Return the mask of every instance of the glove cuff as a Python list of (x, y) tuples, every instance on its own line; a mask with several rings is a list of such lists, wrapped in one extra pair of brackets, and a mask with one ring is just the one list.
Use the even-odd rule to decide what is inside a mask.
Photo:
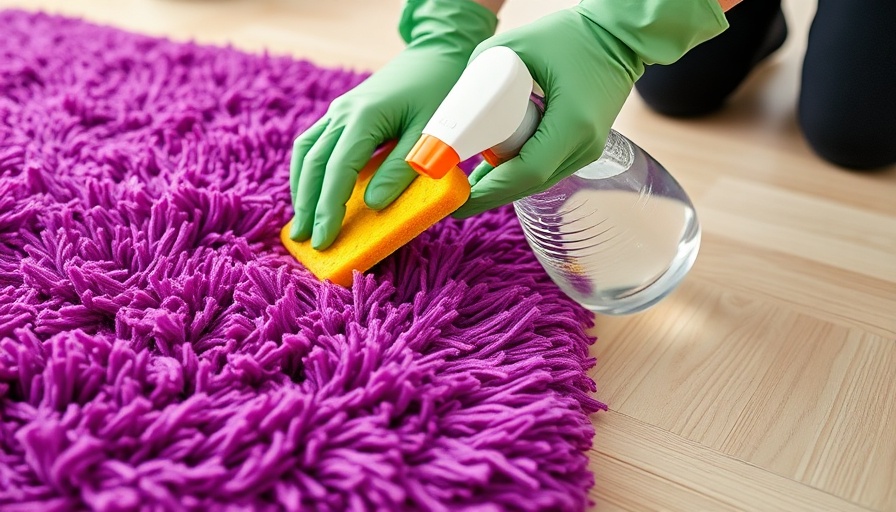
[(582, 0), (574, 9), (618, 39), (638, 55), (644, 64), (672, 64), (695, 46), (718, 35), (728, 28), (728, 22), (717, 0)]
[(469, 56), (479, 43), (494, 35), (498, 21), (496, 15), (485, 7), (471, 0), (407, 0), (403, 8), (398, 27), (399, 33), (408, 46), (420, 46), (434, 44), (444, 47), (449, 47)]

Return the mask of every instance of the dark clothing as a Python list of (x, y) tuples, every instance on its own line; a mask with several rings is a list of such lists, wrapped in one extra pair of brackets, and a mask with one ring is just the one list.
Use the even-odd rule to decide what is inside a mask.
[[(820, 0), (809, 35), (807, 50), (804, 60), (798, 109), (799, 124), (810, 145), (821, 157), (844, 167), (862, 169), (883, 167), (896, 163), (896, 0)], [(650, 107), (665, 115), (687, 117), (703, 115), (718, 110), (757, 64), (782, 45), (788, 34), (780, 0), (745, 0), (726, 13), (731, 28), (719, 36), (698, 46), (673, 65), (649, 65), (635, 87)]]

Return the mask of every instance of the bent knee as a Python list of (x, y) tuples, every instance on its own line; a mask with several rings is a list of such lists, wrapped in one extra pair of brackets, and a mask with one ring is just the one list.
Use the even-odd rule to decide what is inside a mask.
[(838, 166), (858, 170), (871, 170), (896, 164), (896, 130), (889, 126), (884, 129), (872, 120), (862, 119), (856, 116), (838, 115), (830, 110), (822, 110), (810, 111), (802, 108), (799, 115), (800, 125), (804, 135), (811, 148), (822, 158)]

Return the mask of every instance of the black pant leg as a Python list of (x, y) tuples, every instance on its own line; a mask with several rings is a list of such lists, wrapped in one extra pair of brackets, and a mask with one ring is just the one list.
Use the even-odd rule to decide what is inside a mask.
[(648, 65), (644, 74), (636, 84), (636, 88), (649, 107), (663, 114), (673, 116), (698, 116), (717, 110), (744, 79), (758, 62), (782, 45), (787, 33), (780, 0), (745, 0), (725, 13), (730, 28), (718, 36), (697, 46), (678, 61), (670, 65)]
[(810, 145), (820, 156), (840, 166), (859, 169), (879, 168), (896, 163), (896, 0), (820, 0), (810, 32), (803, 68), (799, 104), (799, 122)]

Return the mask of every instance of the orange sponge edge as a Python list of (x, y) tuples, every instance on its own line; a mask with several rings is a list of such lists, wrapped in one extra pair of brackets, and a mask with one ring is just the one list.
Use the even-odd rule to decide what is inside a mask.
[(346, 214), (341, 231), (334, 243), (323, 251), (314, 251), (309, 241), (298, 243), (289, 238), (291, 221), (281, 231), (281, 241), (288, 251), (320, 280), (327, 280), (345, 287), (351, 286), (353, 279), (353, 270), (365, 272), (436, 223), (452, 213), (465, 203), (470, 194), (470, 187), (463, 171), (455, 167), (440, 180), (419, 175), (398, 199), (385, 209), (377, 211), (368, 208), (363, 199), (365, 189), (382, 159), (376, 157), (360, 172), (351, 197), (346, 205)]

